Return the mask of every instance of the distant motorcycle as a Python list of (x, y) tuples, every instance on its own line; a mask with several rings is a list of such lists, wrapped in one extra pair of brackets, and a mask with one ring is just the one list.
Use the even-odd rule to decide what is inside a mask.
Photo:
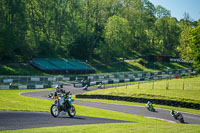
[(172, 117), (173, 115), (174, 119), (178, 120), (180, 123), (184, 123), (184, 119), (182, 114), (179, 112), (172, 110), (170, 113)]
[(148, 101), (147, 105), (146, 103), (146, 108), (150, 111), (155, 112), (156, 111), (155, 108), (154, 108), (152, 103)]
[(98, 85), (98, 89), (101, 89), (102, 87), (102, 83), (99, 83)]
[(83, 88), (83, 90), (87, 90), (88, 89), (88, 85), (85, 85)]
[(75, 107), (72, 105), (72, 101), (71, 98), (72, 94), (69, 92), (65, 93), (62, 93), (60, 97), (59, 95), (54, 96), (54, 104), (52, 104), (50, 111), (51, 111), (51, 115), (54, 117), (58, 117), (60, 112), (65, 111), (63, 112), (69, 113), (67, 114), (71, 117), (74, 117), (76, 113)]
[(48, 98), (53, 98), (54, 97), (54, 93), (52, 91), (48, 96)]

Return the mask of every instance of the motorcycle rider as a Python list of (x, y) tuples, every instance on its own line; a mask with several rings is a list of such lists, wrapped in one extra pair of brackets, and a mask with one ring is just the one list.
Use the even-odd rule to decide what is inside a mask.
[(179, 122), (184, 123), (184, 119), (181, 113), (177, 111), (172, 110), (171, 112), (170, 110), (170, 113), (175, 119), (181, 121)]
[(177, 118), (180, 114), (179, 112), (173, 110), (172, 109), (170, 113), (176, 120)]
[(102, 83), (99, 83), (98, 86), (99, 89), (103, 88), (102, 87)]
[(90, 78), (87, 80), (83, 81), (84, 86), (83, 89), (83, 90), (87, 90), (90, 85), (91, 79)]
[(152, 107), (152, 104), (149, 100), (146, 105), (146, 106), (148, 109), (151, 105)]
[(57, 84), (55, 91), (54, 96), (57, 96), (58, 93), (62, 93), (61, 94), (66, 92), (58, 85)]
[(149, 101), (148, 101), (146, 105), (146, 108), (150, 111), (156, 112), (155, 111), (155, 110), (152, 103)]

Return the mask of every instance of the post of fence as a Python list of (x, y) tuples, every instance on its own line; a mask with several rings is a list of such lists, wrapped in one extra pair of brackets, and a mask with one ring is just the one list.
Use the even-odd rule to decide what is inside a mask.
[(138, 90), (140, 86), (140, 80), (138, 83)]
[(166, 90), (170, 89), (169, 88), (169, 82), (167, 82), (166, 86)]
[(152, 89), (154, 89), (154, 79), (153, 82)]
[(27, 75), (26, 80), (26, 85), (28, 85), (28, 79), (29, 77)]

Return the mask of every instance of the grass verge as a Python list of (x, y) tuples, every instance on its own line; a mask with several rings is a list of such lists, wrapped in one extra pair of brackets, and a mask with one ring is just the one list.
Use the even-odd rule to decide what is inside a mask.
[(141, 82), (138, 84), (127, 86), (118, 87), (106, 89), (100, 89), (95, 91), (91, 91), (84, 94), (86, 94), (93, 95), (91, 94), (98, 95), (104, 95), (123, 96), (134, 97), (145, 98), (162, 99), (171, 100), (182, 101), (187, 102), (200, 103), (200, 96), (199, 98), (200, 92), (200, 77), (196, 77), (192, 78), (174, 79), (168, 80), (164, 80), (152, 82), (143, 83)]
[(71, 126), (57, 127), (41, 128), (31, 129), (19, 130), (9, 131), (5, 131), (5, 133), (42, 133), (56, 133), (54, 132), (64, 133), (68, 132), (75, 133), (125, 133), (123, 132), (128, 133), (199, 133), (200, 131), (199, 125), (190, 125), (176, 124), (166, 123), (154, 122), (150, 124), (138, 123), (125, 123), (105, 124), (101, 124), (81, 125)]

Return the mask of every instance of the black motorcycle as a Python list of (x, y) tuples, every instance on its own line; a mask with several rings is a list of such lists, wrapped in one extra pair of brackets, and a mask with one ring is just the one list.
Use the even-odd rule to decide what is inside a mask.
[(54, 97), (54, 93), (52, 91), (48, 96), (48, 98), (53, 98)]
[(179, 121), (180, 123), (184, 123), (184, 119), (182, 114), (179, 112), (172, 110), (170, 113), (174, 118), (175, 119)]
[(76, 113), (75, 107), (72, 104), (71, 95), (73, 95), (69, 92), (65, 93), (62, 93), (61, 96), (57, 95), (54, 96), (54, 104), (52, 104), (51, 108), (50, 112), (51, 110), (51, 115), (54, 117), (58, 117), (60, 112), (65, 111), (63, 112), (69, 113), (67, 114), (71, 117), (74, 117)]

